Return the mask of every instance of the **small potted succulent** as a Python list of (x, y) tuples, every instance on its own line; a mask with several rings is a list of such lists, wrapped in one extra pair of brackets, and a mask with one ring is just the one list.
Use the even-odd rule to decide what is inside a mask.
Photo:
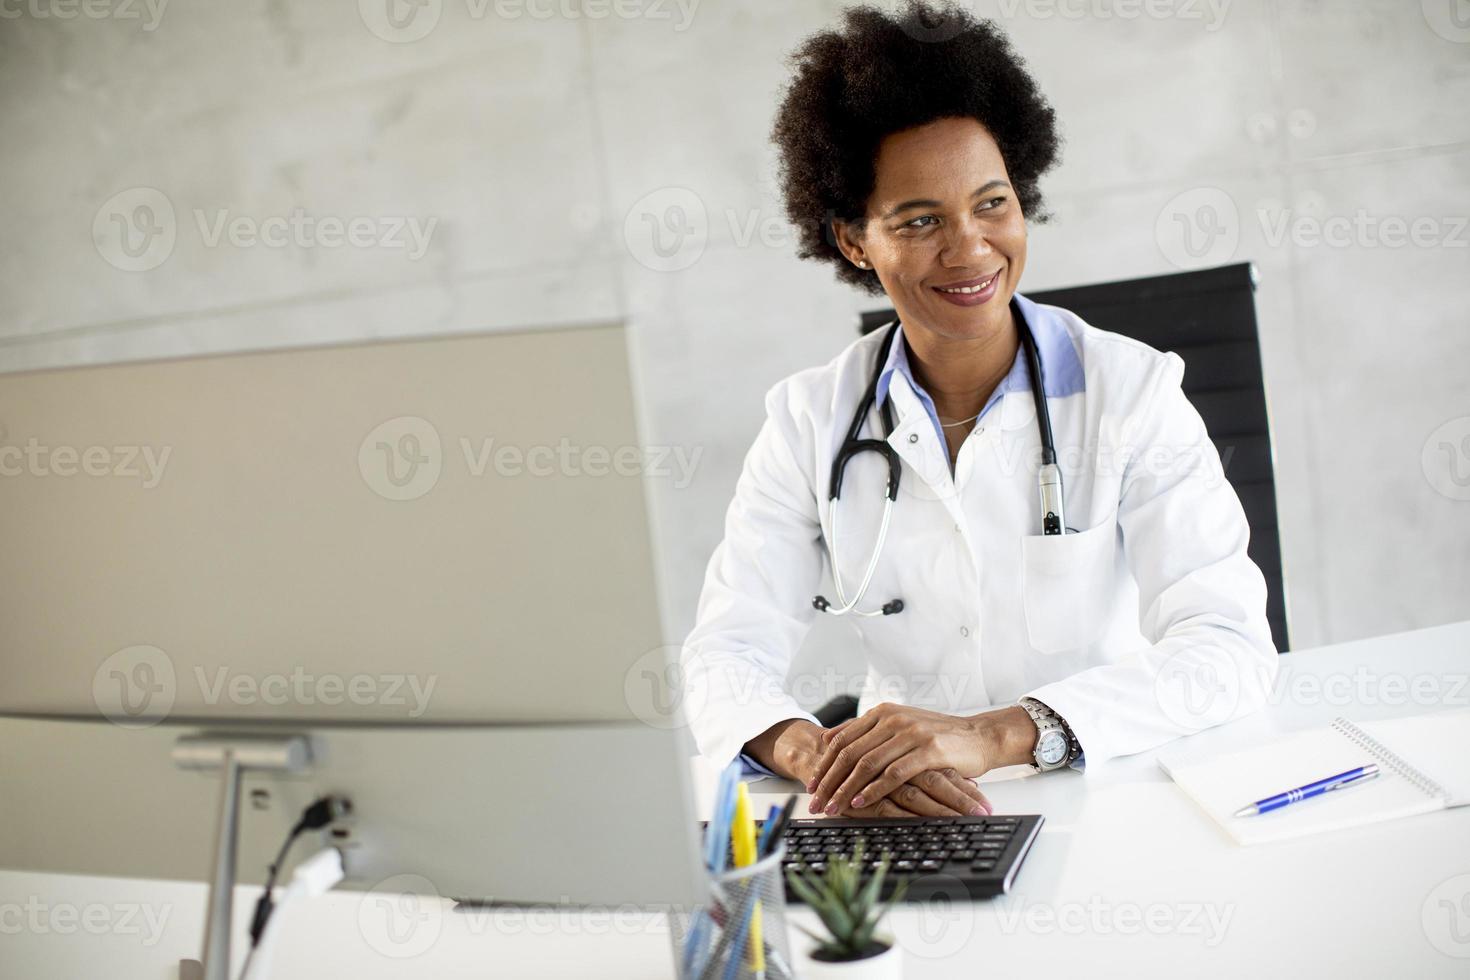
[(897, 980), (902, 974), (902, 951), (890, 936), (877, 933), (878, 924), (906, 890), (907, 882), (901, 881), (886, 904), (877, 902), (890, 861), (886, 854), (866, 883), (862, 881), (862, 843), (857, 844), (851, 857), (832, 855), (822, 876), (800, 864), (786, 873), (792, 891), (815, 911), (830, 935), (825, 938), (793, 922), (816, 943), (800, 955), (797, 972), (801, 980)]

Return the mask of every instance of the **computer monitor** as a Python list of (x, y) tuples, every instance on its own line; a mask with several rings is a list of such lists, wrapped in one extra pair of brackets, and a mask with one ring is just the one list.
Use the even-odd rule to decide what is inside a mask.
[(183, 720), (266, 719), (404, 722), (638, 721), (626, 689), (633, 664), (662, 645), (643, 481), (650, 463), (670, 464), (638, 441), (624, 333), (618, 326), (322, 347), (0, 375), (0, 708), (0, 713)]
[[(290, 823), (316, 794), (335, 791), (353, 799), (354, 813), (321, 833), (343, 849), (349, 888), (424, 880), (440, 896), (534, 903), (689, 905), (702, 887), (686, 736), (666, 672), (678, 656), (661, 638), (644, 490), (653, 456), (639, 441), (623, 329), (612, 325), (273, 351), (0, 375), (0, 677), (0, 868), (216, 881), (223, 825), (220, 776), (179, 767), (190, 745), (292, 739), (304, 765), (247, 767), (239, 776), (238, 878), (258, 883)], [(645, 800), (639, 809), (596, 805), (588, 800)]]

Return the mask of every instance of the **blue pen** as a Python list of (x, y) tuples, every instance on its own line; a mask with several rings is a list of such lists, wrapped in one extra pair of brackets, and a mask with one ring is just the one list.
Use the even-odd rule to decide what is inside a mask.
[(714, 818), (709, 825), (707, 843), (710, 868), (716, 877), (725, 871), (729, 853), (730, 832), (735, 810), (736, 788), (742, 770), (737, 760), (726, 770), (721, 784), (721, 794), (717, 802)]
[[(716, 876), (724, 870), (726, 852), (724, 842), (729, 832), (729, 824), (733, 814), (734, 786), (743, 770), (738, 759), (733, 761), (721, 774), (717, 787), (711, 817), (706, 830), (705, 851), (705, 862), (708, 869)], [(683, 959), (686, 975), (693, 975), (690, 969), (695, 967), (694, 958), (702, 945), (708, 922), (704, 908), (695, 908), (691, 918), (691, 930), (686, 942)]]
[[(752, 918), (756, 913), (757, 902), (748, 899), (746, 903), (746, 914), (742, 916), (730, 948), (722, 980), (733, 980), (745, 963), (745, 948), (747, 944), (747, 936)], [(727, 929), (731, 926), (727, 919)], [(756, 892), (752, 891), (751, 898)], [(750, 888), (755, 889), (753, 883)]]
[(762, 826), (757, 848), (757, 855), (765, 855), (769, 838), (775, 827), (781, 812), (781, 806), (773, 803), (769, 810), (768, 816)]
[(1378, 764), (1368, 764), (1259, 800), (1236, 811), (1235, 817), (1247, 817), (1264, 813), (1332, 791), (1366, 782), (1379, 775)]
[[(732, 819), (736, 784), (742, 771), (741, 763), (737, 758), (721, 774), (717, 788), (711, 818), (706, 829), (705, 858), (707, 867), (716, 877), (725, 870), (730, 823)], [(699, 972), (693, 959), (702, 944), (708, 921), (704, 908), (695, 908), (691, 918), (691, 929), (685, 945), (683, 961), (686, 976), (695, 975)]]

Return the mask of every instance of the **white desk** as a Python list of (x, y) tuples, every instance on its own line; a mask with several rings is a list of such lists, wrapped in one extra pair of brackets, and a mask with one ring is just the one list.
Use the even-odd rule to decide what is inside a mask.
[[(1114, 762), (1095, 779), (1070, 772), (982, 781), (999, 812), (1043, 813), (1047, 822), (1010, 895), (997, 901), (949, 907), (901, 906), (888, 920), (906, 950), (905, 977), (1125, 975), (1131, 977), (1221, 976), (1470, 977), (1470, 807), (1293, 842), (1239, 848), (1171, 784), (1148, 753)], [(672, 976), (666, 925), (653, 915), (466, 915), (431, 907), (421, 925), (434, 940), (413, 958), (390, 958), (377, 951), (359, 926), (360, 896), (342, 892), (294, 909), (280, 921), (274, 978), (323, 977), (585, 977), (645, 979)], [(195, 955), (201, 934), (204, 886), (0, 872), (0, 976), (166, 979), (180, 955)], [(1286, 655), (1273, 703), (1265, 712), (1189, 739), (1190, 750), (1221, 748), (1327, 722), (1339, 714), (1369, 719), (1470, 705), (1470, 622)], [(757, 813), (795, 786), (770, 779), (756, 786)], [(243, 926), (255, 893), (243, 888), (235, 906)], [(798, 907), (792, 917), (812, 927), (816, 917)], [(138, 932), (120, 926), (130, 907)], [(142, 912), (164, 920), (155, 935)], [(24, 923), (37, 907), (41, 930)], [(707, 807), (711, 788), (701, 784), (701, 799)]]

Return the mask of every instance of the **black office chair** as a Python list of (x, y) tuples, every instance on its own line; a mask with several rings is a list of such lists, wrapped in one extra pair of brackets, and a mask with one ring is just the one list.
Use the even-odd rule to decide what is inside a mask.
[[(1093, 326), (1132, 337), (1158, 349), (1175, 352), (1186, 363), (1182, 389), (1203, 418), (1208, 433), (1225, 463), (1225, 473), (1239, 496), (1252, 533), (1248, 553), (1262, 571), (1268, 587), (1267, 617), (1278, 652), (1289, 650), (1274, 480), (1273, 456), (1260, 356), (1258, 329), (1254, 305), (1255, 271), (1248, 262), (1228, 266), (1108, 283), (1025, 293), (1030, 300), (1071, 310)], [(861, 313), (860, 331), (865, 334), (894, 320), (893, 309)], [(840, 698), (815, 712), (820, 719), (838, 716)]]

